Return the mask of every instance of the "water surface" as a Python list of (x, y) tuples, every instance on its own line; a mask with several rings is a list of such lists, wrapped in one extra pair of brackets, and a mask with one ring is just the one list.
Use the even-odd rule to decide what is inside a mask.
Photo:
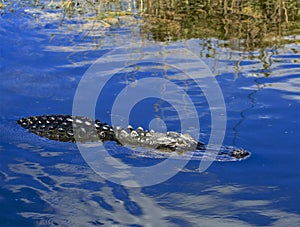
[[(0, 68), (1, 72), (0, 91), (0, 124), (1, 132), (0, 153), (1, 157), (0, 170), (0, 198), (1, 202), (0, 223), (4, 226), (95, 226), (99, 225), (110, 226), (251, 226), (280, 226), (288, 224), (294, 226), (300, 225), (299, 193), (300, 189), (299, 151), (300, 75), (300, 59), (299, 36), (286, 36), (286, 44), (248, 50), (241, 50), (228, 47), (225, 41), (212, 38), (187, 39), (193, 42), (193, 51), (209, 66), (222, 90), (227, 110), (227, 123), (224, 145), (229, 145), (242, 147), (252, 152), (252, 156), (246, 160), (234, 162), (215, 162), (204, 172), (198, 173), (199, 161), (192, 161), (175, 176), (160, 184), (144, 188), (129, 188), (109, 182), (98, 175), (86, 164), (75, 144), (52, 141), (30, 134), (16, 124), (16, 120), (25, 116), (49, 114), (70, 114), (76, 89), (83, 75), (95, 60), (117, 47), (143, 40), (139, 25), (127, 23), (119, 26), (108, 26), (100, 21), (84, 20), (79, 17), (65, 17), (63, 25), (61, 11), (48, 8), (43, 10), (28, 6), (19, 8), (14, 12), (5, 11), (0, 20)], [(180, 75), (175, 69), (165, 70), (147, 65), (139, 67), (135, 73), (126, 71), (120, 72), (106, 88), (107, 93), (97, 104), (96, 117), (110, 123), (110, 109), (114, 99), (124, 84), (137, 80), (142, 76), (156, 77)], [(178, 130), (179, 117), (169, 104), (152, 99), (140, 103), (135, 107), (129, 122), (136, 127), (140, 125), (147, 129), (154, 114), (165, 121), (169, 130)], [(200, 136), (203, 141), (207, 142), (209, 138), (211, 117), (207, 101), (197, 86), (182, 74), (174, 80), (178, 85), (185, 86), (196, 107), (201, 126)], [(142, 166), (154, 162), (150, 157), (124, 157), (132, 165)], [(160, 45), (182, 45), (182, 40), (174, 40)], [(115, 152), (122, 152), (124, 148), (115, 145)], [(210, 56), (211, 50), (208, 46), (213, 47), (214, 56)]]

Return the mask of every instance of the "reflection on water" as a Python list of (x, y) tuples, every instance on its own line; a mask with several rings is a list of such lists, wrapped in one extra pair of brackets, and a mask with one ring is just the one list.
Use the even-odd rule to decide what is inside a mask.
[[(3, 205), (0, 209), (0, 225), (7, 226), (33, 225), (120, 226), (169, 226), (268, 226), (299, 225), (299, 119), (299, 72), (300, 68), (299, 29), (299, 1), (149, 1), (125, 1), (121, 5), (116, 1), (83, 1), (67, 1), (62, 5), (61, 1), (7, 1), (0, 3), (1, 12), (0, 27), (0, 69), (1, 73), (0, 88), (0, 156), (0, 200)], [(131, 189), (105, 181), (95, 174), (84, 161), (74, 144), (49, 141), (24, 132), (15, 122), (20, 117), (42, 114), (70, 113), (75, 89), (86, 69), (98, 58), (116, 46), (132, 43), (147, 39), (180, 45), (185, 44), (210, 67), (222, 88), (227, 109), (227, 121), (226, 144), (250, 148), (252, 155), (247, 161), (230, 163), (215, 163), (204, 173), (195, 172), (198, 163), (192, 162), (176, 176), (159, 185), (140, 189)], [(201, 131), (205, 138), (210, 132), (208, 107), (199, 92), (182, 74), (174, 73), (172, 78), (189, 90), (195, 102), (202, 120)], [(156, 113), (163, 119), (173, 121), (178, 120), (162, 102), (155, 105)], [(139, 67), (137, 71), (119, 83), (127, 83), (139, 79), (138, 75), (154, 72), (145, 67)], [(145, 123), (144, 116), (136, 115), (136, 125)], [(142, 164), (148, 159), (137, 158), (133, 160)], [(105, 121), (110, 113), (100, 111)]]
[[(258, 48), (263, 48), (295, 42), (284, 37), (291, 38), (296, 35), (300, 34), (299, 26), (300, 14), (300, 5), (299, 1), (290, 0), (282, 1), (266, 0), (268, 1), (256, 0), (247, 1), (223, 0), (219, 1), (201, 0), (176, 1), (170, 0), (159, 1), (149, 0), (127, 0), (107, 1), (103, 0), (97, 1), (78, 0), (56, 1), (38, 1), (21, 4), (15, 1), (8, 1), (0, 4), (0, 8), (3, 14), (31, 5), (30, 9), (26, 11), (38, 17), (41, 17), (59, 18), (59, 26), (69, 24), (68, 27), (72, 30), (80, 28), (78, 32), (94, 40), (96, 46), (103, 45), (101, 37), (106, 28), (123, 27), (130, 28), (133, 32), (147, 39), (158, 41), (167, 41), (184, 40), (193, 38), (208, 39), (205, 47), (210, 50), (207, 56), (213, 57), (215, 47), (210, 43), (210, 39), (227, 40), (219, 45), (223, 47), (229, 47), (236, 50), (254, 50)], [(77, 25), (72, 25), (64, 22), (70, 20), (78, 21)], [(50, 23), (47, 28), (54, 28), (57, 26)], [(50, 12), (44, 13), (45, 9), (50, 9)], [(137, 25), (140, 25), (140, 29), (136, 30)]]
[[(299, 26), (296, 21), (299, 20), (299, 5), (293, 1), (261, 1), (253, 0), (251, 1), (183, 1), (174, 3), (173, 1), (146, 1), (151, 5), (145, 12), (145, 17), (147, 22), (144, 27), (151, 35), (155, 40), (163, 41), (194, 38), (208, 39), (212, 37), (223, 40), (229, 40), (223, 46), (241, 50), (250, 50), (272, 46), (276, 43), (284, 43), (281, 37), (299, 32)], [(208, 42), (209, 48), (214, 48)], [(167, 4), (171, 2), (175, 4)]]
[[(18, 204), (23, 203), (26, 209), (19, 211), (19, 215), (25, 218), (34, 220), (36, 225), (102, 225), (107, 226), (115, 224), (124, 226), (134, 224), (144, 226), (148, 223), (152, 226), (162, 225), (167, 226), (181, 225), (198, 226), (200, 221), (207, 226), (224, 226), (224, 222), (231, 226), (246, 226), (259, 224), (265, 226), (280, 226), (284, 223), (299, 223), (300, 216), (274, 207), (271, 201), (265, 197), (261, 198), (258, 194), (265, 195), (276, 193), (280, 189), (276, 186), (270, 187), (256, 187), (237, 185), (224, 185), (217, 177), (210, 174), (192, 176), (193, 182), (181, 180), (192, 177), (190, 173), (182, 173), (180, 179), (165, 183), (156, 188), (136, 189), (129, 189), (103, 181), (100, 177), (81, 164), (73, 164), (61, 163), (44, 166), (36, 162), (32, 163), (27, 161), (9, 165), (10, 178), (3, 178), (6, 184), (5, 188), (9, 190), (10, 197), (15, 197), (19, 200)], [(217, 186), (214, 182), (219, 182)], [(183, 186), (185, 187), (178, 191)]]

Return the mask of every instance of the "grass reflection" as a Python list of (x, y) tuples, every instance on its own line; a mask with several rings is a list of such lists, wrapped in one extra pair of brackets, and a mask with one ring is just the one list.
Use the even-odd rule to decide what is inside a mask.
[[(135, 19), (142, 18), (143, 22), (138, 24), (141, 26), (141, 35), (145, 38), (163, 42), (189, 39), (193, 38), (208, 39), (213, 38), (226, 41), (222, 46), (234, 49), (248, 51), (287, 43), (292, 41), (283, 37), (295, 36), (300, 34), (300, 1), (290, 0), (198, 0), (186, 0), (182, 1), (176, 0), (62, 0), (40, 1), (37, 0), (33, 1), (24, 1), (18, 4), (30, 4), (35, 7), (48, 8), (59, 10), (63, 13), (63, 20), (67, 17), (75, 17), (79, 15), (83, 19), (99, 21), (100, 20), (110, 24), (119, 26), (120, 17), (129, 16)], [(0, 3), (0, 11), (3, 13), (8, 10), (15, 10), (12, 1), (6, 1), (2, 0)]]
[(248, 1), (238, 0), (203, 0), (167, 1), (163, 0), (155, 1), (148, 0), (145, 7), (143, 14), (147, 22), (144, 27), (144, 34), (151, 34), (154, 39), (160, 41), (196, 38), (214, 38), (224, 40), (231, 40), (226, 45), (231, 48), (237, 49), (252, 50), (286, 42), (281, 37), (286, 36), (300, 34), (300, 28), (299, 24), (300, 16), (300, 1), (285, 0), (252, 0)]

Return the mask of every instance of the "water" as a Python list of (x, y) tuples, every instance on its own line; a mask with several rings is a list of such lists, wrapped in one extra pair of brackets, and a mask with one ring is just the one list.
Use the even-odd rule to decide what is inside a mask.
[[(27, 132), (16, 124), (16, 120), (25, 116), (49, 114), (71, 114), (76, 89), (86, 71), (96, 59), (125, 44), (132, 44), (132, 40), (143, 40), (139, 35), (139, 27), (135, 25), (115, 27), (68, 17), (60, 27), (61, 12), (54, 10), (41, 10), (27, 7), (3, 14), (0, 20), (0, 67), (1, 71), (0, 92), (0, 126), (1, 130), (0, 197), (0, 226), (113, 226), (267, 226), (300, 225), (299, 195), (300, 191), (299, 121), (300, 49), (295, 37), (286, 37), (288, 44), (257, 50), (240, 51), (229, 48), (217, 39), (192, 39), (193, 52), (197, 53), (215, 75), (224, 96), (227, 114), (227, 122), (224, 145), (242, 147), (252, 152), (252, 156), (246, 160), (233, 162), (215, 162), (204, 172), (198, 173), (199, 161), (191, 161), (173, 177), (159, 184), (141, 188), (131, 188), (113, 183), (96, 174), (84, 160), (75, 144), (47, 140)], [(192, 81), (177, 70), (147, 64), (138, 66), (135, 71), (128, 69), (121, 72), (107, 85), (97, 103), (96, 117), (110, 123), (112, 103), (125, 85), (136, 81), (142, 77), (163, 77), (169, 75), (176, 84), (184, 87), (195, 105), (200, 121), (200, 138), (207, 143), (211, 130), (211, 118), (208, 102), (203, 93)], [(171, 104), (154, 99), (148, 99), (135, 105), (129, 120), (133, 126), (154, 127), (176, 131), (180, 126), (180, 119)], [(113, 147), (116, 157), (133, 166), (146, 166), (156, 162), (152, 157), (123, 156), (124, 147), (107, 144)], [(210, 57), (207, 45), (214, 46), (214, 56)], [(175, 41), (162, 46), (174, 45), (179, 47), (183, 41)], [(98, 26), (95, 31), (88, 33), (83, 29)], [(182, 119), (191, 119), (188, 110)], [(124, 116), (118, 116), (122, 123), (126, 120)], [(161, 120), (150, 122), (157, 115)], [(172, 96), (177, 90), (167, 90)], [(184, 105), (184, 101), (173, 98), (178, 102)], [(170, 161), (176, 163), (176, 159)]]

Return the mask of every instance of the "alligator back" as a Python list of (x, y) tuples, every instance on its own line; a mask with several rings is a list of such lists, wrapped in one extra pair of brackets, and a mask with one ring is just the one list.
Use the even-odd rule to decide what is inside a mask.
[[(89, 142), (115, 140), (113, 128), (110, 126), (97, 120), (93, 120), (89, 118), (85, 117), (66, 115), (45, 115), (41, 116), (33, 116), (26, 118), (21, 118), (18, 122), (22, 127), (37, 135), (53, 140), (64, 142)], [(74, 133), (76, 133), (76, 141), (75, 141), (75, 137)]]
[[(94, 120), (86, 117), (66, 115), (43, 115), (41, 116), (34, 116), (23, 118), (17, 121), (22, 127), (37, 135), (53, 140), (64, 142), (95, 142), (99, 141), (103, 142), (108, 141), (113, 141), (124, 146), (129, 145), (132, 147), (141, 147), (155, 149), (166, 152), (172, 152), (183, 153), (189, 151), (205, 151), (206, 147), (205, 144), (194, 139), (190, 135), (172, 132), (163, 133), (145, 130), (140, 127), (134, 129), (130, 125), (126, 128), (111, 126), (98, 120)], [(222, 148), (219, 155), (228, 155), (237, 159), (243, 159), (249, 156), (250, 152), (240, 148)]]

